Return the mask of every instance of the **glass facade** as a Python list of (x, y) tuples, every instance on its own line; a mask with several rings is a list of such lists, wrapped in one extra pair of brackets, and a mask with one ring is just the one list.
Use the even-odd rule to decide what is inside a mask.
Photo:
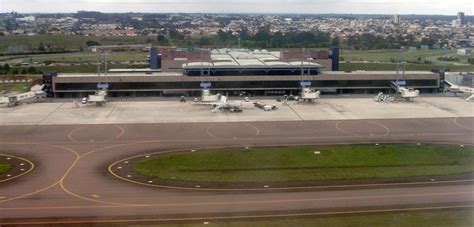
[[(115, 83), (109, 83), (109, 91), (118, 90), (127, 90), (134, 91), (145, 90), (190, 89), (200, 89), (200, 82), (132, 82), (128, 83), (120, 82)], [(270, 88), (300, 88), (300, 80), (293, 80), (291, 81), (216, 81), (212, 82), (212, 89), (255, 89), (266, 90)], [(391, 80), (318, 80), (314, 81), (311, 81), (312, 87), (325, 88), (389, 88)], [(80, 90), (95, 90), (97, 85), (96, 83), (56, 83), (55, 91)], [(415, 87), (432, 86), (437, 86), (437, 80), (407, 80), (407, 86)]]

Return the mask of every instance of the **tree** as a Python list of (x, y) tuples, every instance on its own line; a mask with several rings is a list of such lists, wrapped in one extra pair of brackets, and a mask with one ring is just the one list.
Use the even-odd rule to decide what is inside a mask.
[(269, 28), (270, 27), (261, 27), (255, 35), (254, 38), (257, 41), (262, 41), (266, 42), (267, 41), (271, 38), (271, 34)]
[(9, 64), (5, 63), (3, 67), (3, 69), (7, 74), (9, 72), (11, 68)]
[(390, 36), (386, 38), (380, 36), (376, 36), (371, 34), (366, 34), (351, 36), (347, 39), (347, 45), (352, 48), (357, 49), (395, 49), (399, 47), (402, 41), (400, 41), (400, 37), (395, 38), (395, 37)]
[(338, 36), (334, 37), (331, 41), (331, 46), (339, 46), (340, 44), (340, 40)]
[(6, 20), (5, 23), (5, 27), (6, 31), (10, 32), (14, 30), (15, 28), (16, 30), (16, 26), (15, 23), (14, 23), (10, 20)]
[(22, 74), (27, 74), (27, 72), (26, 68), (22, 68), (21, 73)]
[(46, 50), (46, 48), (45, 48), (43, 43), (41, 41), (38, 48), (39, 52), (40, 50), (41, 52)]
[(98, 42), (94, 40), (90, 40), (86, 42), (86, 45), (90, 47), (91, 46), (98, 46), (102, 45)]
[(227, 39), (227, 33), (226, 33), (221, 29), (219, 29), (218, 33), (217, 31), (217, 36), (219, 40), (225, 42)]
[(202, 47), (205, 46), (209, 46), (211, 43), (211, 41), (209, 37), (203, 36), (202, 38), (201, 36), (197, 43), (198, 45)]
[(17, 68), (13, 68), (12, 72), (11, 70), (12, 75), (16, 75), (19, 74), (19, 70)]
[(169, 44), (169, 40), (164, 35), (160, 34), (159, 36), (158, 34), (157, 40), (158, 44), (164, 46), (168, 46)]
[(177, 30), (175, 29), (173, 29), (169, 31), (169, 35), (171, 39), (176, 40), (183, 40), (185, 39), (185, 35), (181, 33)]
[(279, 32), (274, 33), (271, 43), (271, 47), (276, 48), (280, 48), (285, 47), (285, 38), (282, 32), (278, 31)]
[(243, 39), (249, 39), (250, 36), (248, 28), (244, 26), (242, 26), (242, 28), (240, 32), (240, 38)]
[(431, 47), (436, 44), (436, 40), (435, 40), (431, 38), (424, 38), (422, 39), (420, 44), (423, 45), (428, 45), (426, 46)]
[(31, 66), (27, 68), (29, 69), (27, 70), (28, 74), (36, 74), (36, 70), (35, 67)]

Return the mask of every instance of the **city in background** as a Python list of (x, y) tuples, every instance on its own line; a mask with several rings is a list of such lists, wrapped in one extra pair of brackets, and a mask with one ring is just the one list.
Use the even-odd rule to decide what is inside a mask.
[(136, 44), (175, 48), (238, 48), (261, 49), (327, 48), (339, 45), (342, 49), (342, 70), (394, 70), (393, 63), (397, 61), (399, 49), (403, 48), (404, 56), (410, 70), (429, 70), (436, 67), (446, 67), (455, 71), (466, 71), (474, 69), (471, 51), (474, 41), (474, 17), (465, 15), (462, 11), (452, 16), (384, 15), (290, 15), (216, 14), (155, 14), (133, 13), (105, 13), (86, 11), (80, 11), (76, 13), (50, 14), (22, 14), (14, 12), (0, 14), (0, 73), (12, 75), (40, 73), (44, 71), (73, 72), (93, 72), (94, 68), (86, 66), (97, 62), (93, 52), (95, 46), (116, 46), (110, 60), (113, 66), (135, 68), (146, 67), (146, 54), (140, 52), (140, 48), (129, 48)]

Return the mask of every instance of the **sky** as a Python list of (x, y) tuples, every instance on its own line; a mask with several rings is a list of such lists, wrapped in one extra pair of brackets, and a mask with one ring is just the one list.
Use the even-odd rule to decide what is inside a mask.
[(0, 0), (0, 12), (7, 12), (16, 11), (22, 13), (42, 13), (75, 12), (82, 10), (109, 12), (128, 12), (161, 13), (179, 12), (186, 13), (297, 13), (312, 14), (333, 13), (338, 14), (342, 13), (363, 14), (397, 14), (454, 15), (460, 11), (464, 12), (468, 15), (472, 15), (474, 11), (474, 0)]

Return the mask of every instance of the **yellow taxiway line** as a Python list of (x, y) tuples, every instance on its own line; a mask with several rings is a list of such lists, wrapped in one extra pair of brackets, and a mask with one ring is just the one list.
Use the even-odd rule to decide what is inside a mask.
[(0, 183), (12, 180), (27, 174), (31, 172), (35, 168), (35, 164), (31, 161), (27, 159), (20, 157), (12, 155), (4, 154), (0, 154), (0, 156), (3, 156), (10, 157), (25, 161), (26, 162), (30, 165), (30, 168), (26, 171), (12, 177), (1, 180), (0, 179)]

